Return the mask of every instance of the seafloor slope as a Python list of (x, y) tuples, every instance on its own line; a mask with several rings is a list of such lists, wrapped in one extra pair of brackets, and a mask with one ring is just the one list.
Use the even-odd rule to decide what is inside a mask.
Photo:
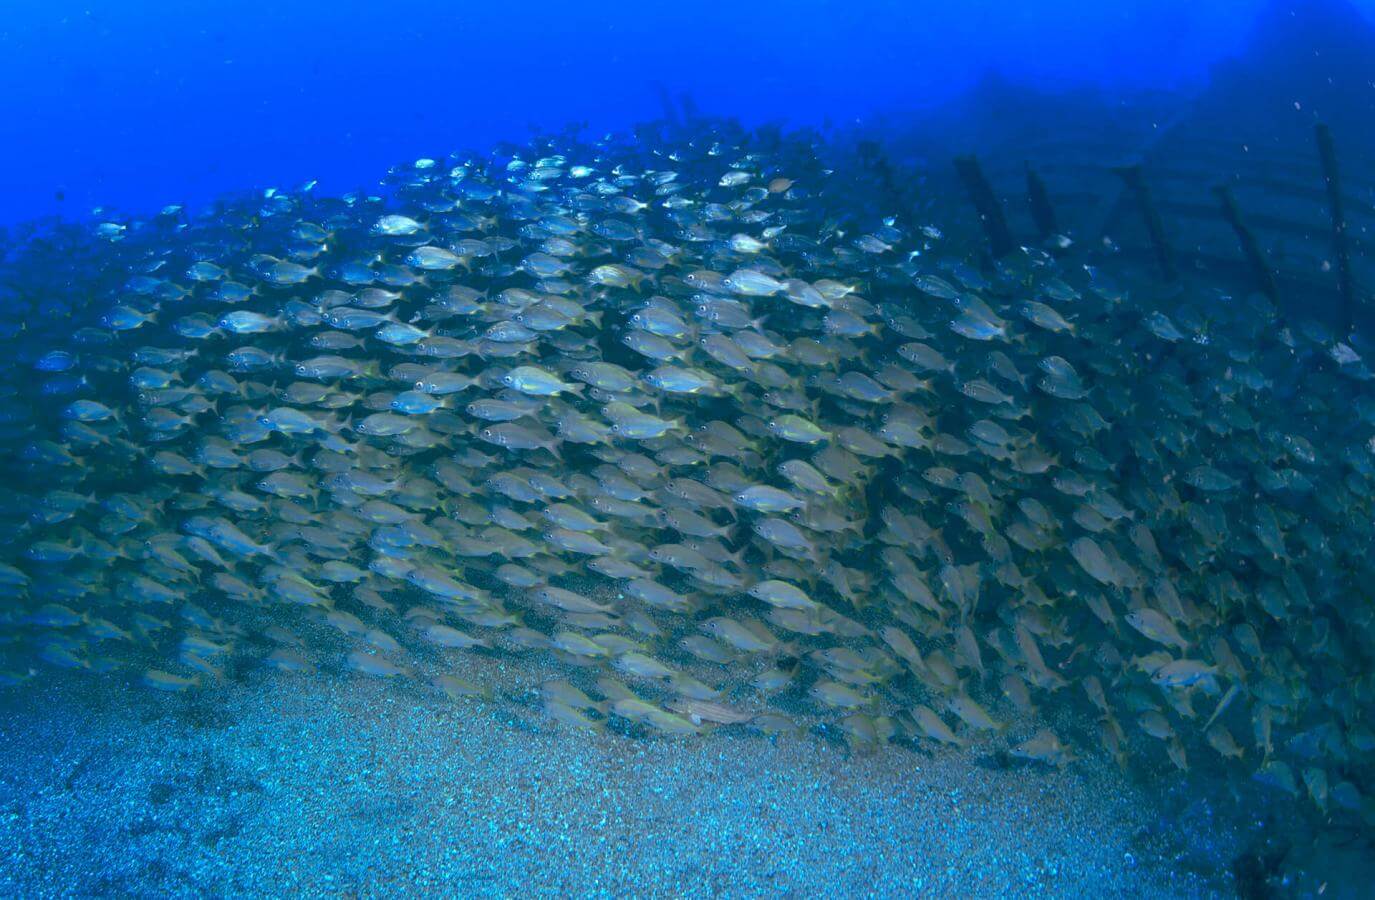
[[(1129, 781), (1101, 759), (1054, 771), (1040, 766), (1001, 768), (990, 758), (962, 751), (928, 754), (895, 745), (866, 755), (811, 737), (738, 734), (709, 741), (585, 734), (558, 727), (530, 704), (455, 703), (413, 687), (366, 679), (259, 677), (216, 694), (164, 695), (127, 691), (107, 681), (51, 680), (31, 692), (8, 692), (0, 709), (0, 896), (367, 896), (560, 894), (667, 895), (1188, 896), (1230, 893), (1232, 860), (1250, 838), (1180, 786), (1164, 792)], [(536, 686), (529, 673), (508, 669), (502, 679), (513, 698)]]

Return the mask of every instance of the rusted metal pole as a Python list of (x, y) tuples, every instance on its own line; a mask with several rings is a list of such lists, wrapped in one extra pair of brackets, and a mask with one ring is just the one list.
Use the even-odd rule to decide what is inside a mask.
[(683, 92), (680, 96), (680, 104), (682, 111), (684, 122), (690, 125), (698, 119), (698, 110), (691, 94), (687, 92)]
[(1048, 239), (1059, 231), (1053, 207), (1050, 201), (1046, 184), (1039, 174), (1027, 163), (1025, 168), (1029, 208), (1039, 236), (1043, 240)]
[(902, 189), (899, 185), (895, 174), (878, 142), (871, 140), (859, 141), (858, 153), (865, 168), (877, 174), (884, 190), (890, 198), (894, 207), (906, 214), (908, 210)]
[(990, 246), (990, 251), (995, 258), (1002, 257), (1016, 248), (1002, 210), (975, 156), (968, 155), (954, 158), (954, 165), (978, 214)]
[(1124, 182), (1131, 192), (1142, 215), (1157, 262), (1165, 279), (1170, 281), (1177, 280), (1178, 274), (1172, 251), (1165, 237), (1163, 222), (1154, 204), (1139, 165), (1132, 165), (1118, 168), (1113, 170)]
[(1327, 190), (1332, 227), (1333, 245), (1341, 304), (1339, 316), (1342, 337), (1349, 335), (1353, 325), (1355, 309), (1355, 286), (1350, 266), (1343, 198), (1334, 144), (1330, 130), (1326, 124), (1320, 123), (1315, 126), (1315, 135)]
[(677, 110), (665, 84), (660, 81), (653, 81), (653, 87), (659, 100), (664, 116), (664, 120), (671, 130), (677, 130), (681, 125)]
[(1259, 288), (1269, 298), (1274, 301), (1278, 301), (1278, 287), (1273, 273), (1269, 266), (1254, 234), (1246, 224), (1229, 186), (1225, 185), (1215, 185), (1212, 190), (1220, 202), (1223, 214), (1237, 236), (1241, 248)]

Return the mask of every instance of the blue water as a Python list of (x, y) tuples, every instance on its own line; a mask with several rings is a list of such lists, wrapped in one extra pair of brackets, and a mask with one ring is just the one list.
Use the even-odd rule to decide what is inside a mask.
[(387, 166), (422, 155), (525, 138), (532, 128), (550, 131), (583, 121), (594, 131), (617, 129), (660, 115), (657, 83), (675, 95), (687, 92), (703, 112), (755, 122), (852, 123), (874, 115), (947, 102), (991, 69), (1022, 85), (1190, 89), (1205, 81), (1211, 64), (1238, 51), (1262, 0), (1076, 0), (936, 2), (867, 0), (736, 3), (717, 0), (680, 4), (526, 2), (518, 5), (413, 0), (397, 3), (238, 0), (87, 2), (18, 0), (7, 4), (0, 28), (0, 224), (53, 215), (82, 216), (96, 203), (139, 213), (173, 202), (201, 203), (223, 191), (318, 180), (335, 192), (372, 184)]

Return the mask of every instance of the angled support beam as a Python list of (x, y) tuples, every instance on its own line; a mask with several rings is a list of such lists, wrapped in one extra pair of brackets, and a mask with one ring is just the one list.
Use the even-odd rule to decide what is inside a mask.
[(1150, 194), (1139, 165), (1116, 168), (1113, 170), (1123, 181), (1133, 196), (1144, 221), (1155, 258), (1164, 278), (1169, 281), (1177, 280), (1178, 274), (1173, 253), (1165, 237), (1163, 222)]
[(1037, 229), (1038, 237), (1043, 241), (1053, 236), (1059, 232), (1053, 206), (1051, 204), (1046, 184), (1039, 174), (1027, 162), (1025, 167), (1028, 201), (1032, 217)]
[(1246, 223), (1230, 189), (1227, 185), (1218, 185), (1213, 187), (1213, 193), (1219, 200), (1224, 216), (1236, 234), (1243, 253), (1251, 270), (1258, 289), (1273, 301), (1278, 301), (1278, 287), (1273, 273), (1269, 266), (1254, 234)]
[(1326, 124), (1319, 123), (1315, 127), (1315, 135), (1327, 191), (1332, 226), (1333, 248), (1336, 264), (1339, 291), (1341, 298), (1340, 322), (1342, 338), (1348, 336), (1353, 326), (1356, 299), (1354, 282), (1350, 262), (1343, 198), (1334, 144), (1330, 130)]
[(968, 155), (954, 158), (954, 165), (979, 216), (993, 256), (999, 258), (1012, 251), (1016, 246), (1001, 208), (975, 156)]

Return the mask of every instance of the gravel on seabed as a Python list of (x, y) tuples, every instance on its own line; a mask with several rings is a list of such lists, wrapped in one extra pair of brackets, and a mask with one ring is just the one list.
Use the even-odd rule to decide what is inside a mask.
[[(725, 729), (709, 737), (671, 738), (576, 732), (546, 719), (534, 705), (450, 700), (427, 688), (354, 676), (259, 676), (203, 695), (167, 696), (106, 682), (51, 682), (0, 695), (0, 896), (471, 896), (476, 895), (1121, 897), (1209, 895), (1227, 889), (1226, 861), (1236, 839), (1225, 833), (1170, 835), (1193, 864), (1150, 863), (1144, 845), (1161, 842), (1159, 798), (1147, 784), (1131, 782), (1106, 762), (1089, 759), (1059, 771), (1039, 766), (998, 767), (971, 753), (890, 746), (867, 754), (813, 735), (774, 737)], [(515, 697), (537, 682), (512, 683)]]

